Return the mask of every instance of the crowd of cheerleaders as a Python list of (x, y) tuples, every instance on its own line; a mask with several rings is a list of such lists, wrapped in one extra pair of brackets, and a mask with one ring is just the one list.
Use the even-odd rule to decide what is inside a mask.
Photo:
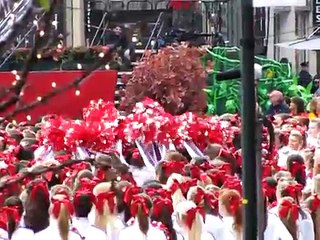
[[(245, 227), (242, 220), (241, 150), (239, 146), (241, 118), (233, 115), (213, 116), (203, 116), (192, 113), (187, 113), (181, 116), (172, 116), (164, 111), (156, 102), (147, 99), (135, 106), (132, 114), (123, 117), (111, 104), (100, 101), (91, 103), (83, 112), (83, 120), (67, 120), (57, 116), (44, 116), (41, 122), (34, 125), (26, 123), (3, 123), (1, 127), (1, 142), (0, 187), (1, 191), (0, 228), (0, 239), (26, 240), (34, 239), (59, 240), (101, 239), (122, 240), (131, 238), (152, 240), (163, 239), (178, 240), (182, 239), (193, 240), (239, 240)], [(270, 151), (267, 131), (263, 128), (262, 141), (262, 182), (264, 195), (265, 223), (264, 236), (266, 240), (302, 240), (320, 239), (320, 177), (318, 141), (320, 130), (320, 121), (316, 119), (306, 125), (305, 121), (277, 114), (273, 120), (276, 133), (274, 151)], [(57, 168), (71, 159), (75, 160), (61, 168)]]

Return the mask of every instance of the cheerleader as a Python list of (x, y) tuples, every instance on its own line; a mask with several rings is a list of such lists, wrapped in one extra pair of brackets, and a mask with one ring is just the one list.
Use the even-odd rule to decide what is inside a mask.
[(294, 154), (299, 154), (300, 152), (303, 148), (304, 141), (303, 139), (303, 135), (297, 130), (291, 130), (289, 137), (289, 139), (288, 146), (282, 147), (283, 148), (279, 149), (278, 155), (279, 154), (278, 162), (278, 166), (284, 168), (288, 167), (287, 166), (287, 159), (289, 155)]
[(176, 232), (173, 226), (172, 216), (173, 212), (173, 208), (171, 199), (162, 197), (163, 196), (157, 196), (152, 199), (153, 201), (153, 208), (151, 218), (152, 222), (158, 222), (164, 225), (166, 229), (166, 233), (168, 240), (182, 240), (183, 238), (181, 235)]
[(176, 222), (179, 227), (179, 228), (175, 230), (180, 234), (181, 234), (184, 240), (214, 240), (214, 237), (203, 229), (205, 213), (204, 212), (201, 208), (197, 207), (194, 202), (190, 201), (183, 201), (178, 204), (175, 211), (176, 213)]
[(95, 186), (93, 190), (93, 194), (95, 197), (95, 202), (94, 206), (95, 218), (94, 225), (99, 228), (106, 231), (109, 240), (118, 240), (120, 230), (124, 228), (124, 224), (121, 220), (118, 215), (117, 208), (116, 189), (113, 183), (107, 182), (103, 182)]
[[(55, 195), (52, 200), (52, 204), (50, 207), (49, 193), (48, 188), (45, 182), (40, 180), (36, 180), (30, 184), (28, 188), (28, 194), (25, 205), (24, 225), (17, 228), (12, 235), (12, 240), (23, 240), (27, 239), (48, 240), (82, 240), (79, 236), (69, 231), (69, 221), (73, 211), (72, 205), (65, 195)], [(49, 213), (50, 212), (52, 216), (52, 222), (48, 222), (50, 218)]]
[(131, 225), (120, 232), (118, 240), (126, 240), (134, 237), (135, 239), (144, 240), (165, 240), (167, 239), (165, 235), (156, 225), (152, 225), (150, 219), (151, 212), (152, 206), (152, 201), (147, 195), (143, 194), (139, 194), (132, 196), (130, 204), (129, 202), (130, 207), (130, 211), (133, 218), (128, 224)]
[(314, 194), (314, 195), (305, 200), (305, 205), (311, 215), (314, 225), (315, 240), (320, 240), (320, 199), (318, 195), (316, 194)]
[[(270, 213), (277, 214), (278, 216), (279, 206), (280, 200), (286, 197), (291, 197), (295, 202), (298, 206), (302, 197), (302, 186), (293, 181), (283, 181), (278, 183), (276, 195), (277, 197), (278, 205), (270, 209)], [(297, 221), (299, 232), (300, 230), (300, 240), (311, 240), (315, 238), (313, 228), (314, 230), (314, 227), (312, 219), (310, 213), (305, 210), (299, 207), (298, 210), (298, 217)]]
[(198, 186), (194, 186), (189, 189), (187, 196), (187, 200), (192, 201), (199, 207), (204, 209), (205, 211), (205, 221), (204, 228), (208, 233), (212, 235), (214, 239), (219, 239), (219, 236), (222, 236), (224, 232), (224, 227), (222, 219), (218, 216), (218, 200), (214, 194), (203, 189), (202, 187)]
[(33, 239), (36, 234), (43, 231), (49, 227), (49, 212), (48, 212), (50, 205), (49, 195), (48, 188), (45, 182), (39, 180), (35, 180), (28, 185), (26, 192), (26, 196), (24, 204), (25, 212), (23, 218), (24, 225), (19, 227), (13, 232), (11, 240), (16, 240)]
[[(284, 224), (291, 235), (293, 240), (296, 240), (307, 239), (302, 237), (302, 233), (299, 229), (298, 221), (299, 215), (299, 207), (295, 202), (293, 198), (289, 197), (284, 197), (279, 201), (278, 208), (278, 215), (282, 222)], [(308, 239), (312, 240), (315, 238), (309, 238)]]
[(90, 224), (88, 217), (89, 212), (90, 212), (93, 205), (93, 202), (95, 202), (94, 196), (90, 190), (80, 190), (75, 193), (73, 202), (74, 204), (75, 213), (75, 217), (73, 218), (71, 230), (74, 233), (80, 236), (81, 239), (86, 240), (104, 240), (108, 239), (104, 228), (100, 229), (99, 228), (95, 226)]
[(241, 197), (238, 191), (234, 190), (227, 189), (223, 189), (220, 193), (219, 198), (219, 212), (222, 217), (223, 217), (224, 227), (224, 237), (223, 239), (237, 240), (241, 240), (242, 238), (243, 231), (242, 212), (242, 202)]

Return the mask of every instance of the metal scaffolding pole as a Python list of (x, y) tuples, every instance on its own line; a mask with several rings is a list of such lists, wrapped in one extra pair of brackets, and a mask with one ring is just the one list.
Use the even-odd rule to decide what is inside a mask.
[(241, 6), (241, 13), (242, 38), (240, 42), (241, 46), (241, 66), (242, 110), (241, 112), (242, 122), (241, 142), (242, 146), (243, 170), (243, 180), (244, 218), (244, 234), (243, 239), (248, 240), (256, 240), (258, 235), (257, 230), (258, 230), (257, 217), (257, 188), (256, 183), (257, 179), (256, 150), (256, 122), (257, 118), (256, 111), (255, 86), (254, 71), (254, 22), (253, 5), (252, 0), (240, 0)]

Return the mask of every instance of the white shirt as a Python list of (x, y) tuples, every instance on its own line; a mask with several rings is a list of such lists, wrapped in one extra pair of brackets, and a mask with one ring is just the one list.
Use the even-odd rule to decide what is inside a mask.
[(0, 228), (0, 240), (8, 240), (8, 232), (3, 229)]
[[(19, 228), (15, 230), (12, 236), (11, 240), (61, 240), (60, 234), (58, 229), (51, 226), (49, 226), (49, 227), (39, 232), (35, 233), (32, 230), (24, 228)], [(82, 240), (80, 236), (72, 232), (69, 232), (69, 236), (68, 240)]]
[[(313, 226), (313, 222), (310, 214), (307, 212), (303, 210), (303, 211), (305, 214), (306, 215), (304, 219), (302, 219), (302, 214), (299, 213), (299, 217), (297, 221), (298, 240), (314, 240), (315, 238), (314, 230)], [(277, 216), (278, 216), (278, 206), (274, 207), (269, 210), (269, 213), (274, 214)]]
[[(293, 150), (287, 146), (286, 146), (279, 149), (278, 154), (278, 163), (277, 165), (282, 168), (287, 168), (287, 160), (288, 156), (292, 155), (293, 154), (300, 154), (300, 152), (296, 150)], [(303, 156), (302, 154), (301, 156)]]
[(129, 239), (136, 240), (167, 240), (166, 236), (163, 231), (155, 227), (149, 222), (149, 229), (146, 236), (140, 231), (138, 222), (136, 219), (133, 224), (131, 226), (127, 227), (121, 231), (120, 232), (118, 240), (131, 240)]
[[(117, 215), (112, 217), (112, 224), (111, 221), (109, 225), (108, 223), (106, 227), (106, 232), (109, 240), (117, 240), (119, 236), (119, 232), (123, 229), (124, 229), (125, 225), (121, 218), (123, 216), (121, 215)], [(95, 211), (93, 207), (88, 216), (88, 221), (90, 225), (94, 225), (95, 217)]]
[(218, 237), (218, 240), (220, 239), (231, 240), (238, 240), (236, 232), (233, 227), (234, 221), (233, 217), (229, 216), (225, 217), (223, 217), (222, 222), (223, 220), (224, 228), (223, 237)]
[(270, 213), (268, 213), (267, 221), (267, 225), (265, 230), (264, 233), (264, 240), (292, 240), (292, 237), (290, 233), (277, 215)]
[(221, 218), (220, 217), (209, 214), (206, 214), (205, 218), (204, 229), (205, 231), (209, 233), (216, 239), (220, 239), (219, 236), (222, 236), (224, 232), (224, 224)]

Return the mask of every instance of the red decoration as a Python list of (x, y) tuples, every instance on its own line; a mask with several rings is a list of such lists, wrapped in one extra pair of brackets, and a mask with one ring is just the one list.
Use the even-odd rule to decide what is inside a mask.
[(148, 206), (148, 199), (140, 195), (136, 195), (132, 197), (132, 200), (130, 206), (130, 211), (132, 216), (136, 216), (138, 212), (139, 207), (140, 207), (144, 214), (147, 216), (149, 215), (150, 210)]
[(59, 199), (53, 198), (52, 201), (52, 212), (53, 216), (57, 219), (59, 216), (62, 204), (64, 205), (64, 206), (68, 211), (69, 216), (72, 216), (74, 212), (74, 209), (72, 203), (68, 198), (69, 197), (64, 197), (63, 199)]
[[(84, 82), (79, 89), (82, 93), (78, 96), (75, 95), (75, 89), (72, 89), (54, 97), (44, 104), (40, 105), (29, 111), (17, 115), (14, 119), (17, 121), (25, 121), (27, 115), (31, 115), (31, 121), (36, 122), (41, 117), (49, 113), (53, 113), (58, 114), (64, 117), (75, 118), (81, 117), (81, 110), (92, 100), (101, 98), (106, 101), (114, 101), (115, 92), (115, 88), (117, 80), (117, 72), (112, 70), (107, 71), (105, 70), (96, 70)], [(21, 101), (26, 104), (36, 101), (38, 97), (41, 97), (53, 90), (52, 83), (56, 83), (57, 88), (69, 83), (78, 77), (82, 77), (83, 71), (42, 71), (40, 72), (31, 72), (28, 76), (28, 86), (24, 89), (24, 93)], [(0, 87), (3, 89), (9, 88), (16, 77), (10, 72), (1, 72), (0, 75), (1, 80)], [(9, 108), (7, 112), (1, 113), (4, 115), (11, 112), (13, 108)]]
[(205, 218), (205, 212), (203, 208), (197, 207), (196, 208), (192, 208), (187, 211), (186, 214), (185, 222), (188, 228), (191, 229), (195, 219), (196, 215), (196, 214), (200, 214), (203, 218), (204, 220)]
[(173, 8), (175, 10), (189, 10), (193, 5), (193, 0), (170, 0), (169, 5), (169, 7)]
[(115, 193), (111, 191), (108, 192), (102, 193), (101, 193), (96, 196), (95, 203), (96, 208), (100, 215), (101, 213), (101, 216), (104, 212), (104, 205), (106, 201), (108, 205), (110, 213), (113, 214), (115, 210), (116, 205), (115, 200)]
[(171, 200), (167, 198), (157, 197), (153, 202), (153, 215), (158, 218), (165, 207), (167, 211), (170, 211), (167, 213), (171, 215), (173, 212), (173, 207), (172, 202)]

